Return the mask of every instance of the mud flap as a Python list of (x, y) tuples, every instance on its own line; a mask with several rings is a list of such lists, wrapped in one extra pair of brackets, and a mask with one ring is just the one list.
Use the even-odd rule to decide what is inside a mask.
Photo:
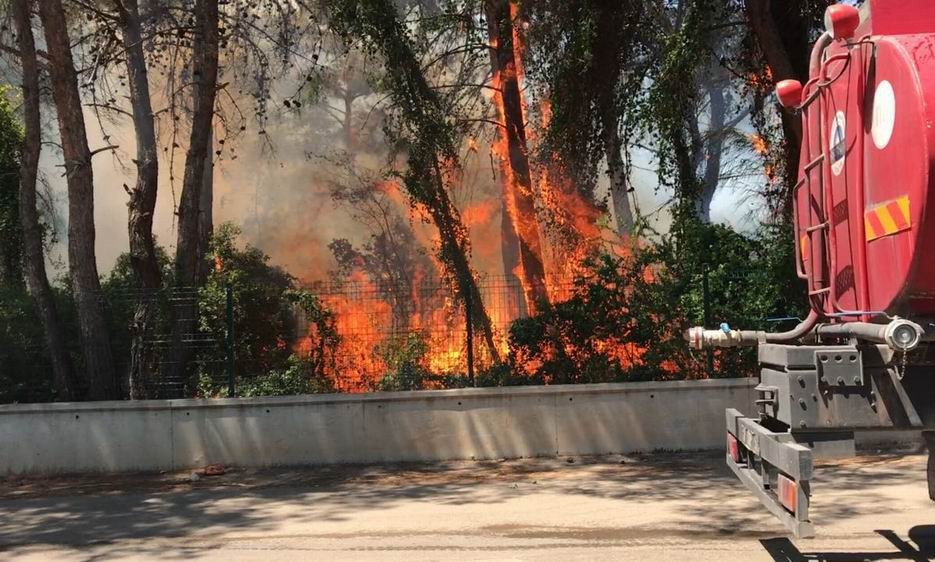
[(737, 409), (728, 409), (726, 413), (727, 431), (727, 464), (744, 485), (753, 492), (765, 507), (782, 522), (785, 527), (797, 538), (814, 538), (814, 528), (809, 518), (810, 484), (813, 466), (812, 450), (794, 442), (791, 433), (775, 433), (760, 425), (757, 420), (744, 417)]

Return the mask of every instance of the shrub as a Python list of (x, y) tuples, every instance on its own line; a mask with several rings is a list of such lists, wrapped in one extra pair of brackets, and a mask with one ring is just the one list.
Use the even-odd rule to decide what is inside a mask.
[(574, 280), (570, 299), (546, 306), (538, 316), (515, 321), (510, 328), (510, 364), (513, 374), (535, 384), (556, 384), (658, 379), (751, 376), (756, 370), (755, 349), (714, 351), (713, 368), (709, 373), (705, 354), (692, 353), (682, 336), (689, 326), (703, 324), (705, 303), (703, 280), (707, 269), (709, 315), (714, 326), (724, 322), (743, 329), (769, 329), (768, 317), (800, 316), (804, 309), (803, 291), (794, 277), (791, 240), (782, 229), (768, 229), (756, 236), (743, 235), (724, 226), (692, 223), (675, 235), (664, 236), (622, 259), (605, 254), (592, 257)]
[(284, 369), (274, 370), (268, 373), (254, 377), (244, 378), (237, 381), (237, 391), (239, 396), (248, 397), (293, 395), (327, 393), (335, 392), (334, 386), (328, 378), (319, 376), (316, 372), (315, 366), (305, 359), (293, 355), (290, 356)]

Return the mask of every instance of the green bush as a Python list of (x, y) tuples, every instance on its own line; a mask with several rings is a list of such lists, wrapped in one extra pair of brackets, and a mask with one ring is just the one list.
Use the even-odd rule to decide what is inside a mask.
[[(227, 308), (227, 292), (230, 287), (233, 299), (233, 321), (237, 394), (247, 396), (271, 395), (333, 391), (333, 384), (328, 377), (334, 377), (334, 352), (340, 340), (335, 325), (334, 316), (316, 296), (296, 288), (294, 278), (281, 268), (269, 264), (269, 257), (255, 247), (238, 244), (240, 231), (236, 226), (226, 223), (217, 228), (212, 238), (209, 258), (215, 262), (205, 284), (199, 291), (200, 330), (223, 340), (228, 329)], [(201, 366), (199, 393), (208, 396), (226, 394), (227, 358), (225, 344), (202, 350), (199, 362)], [(301, 338), (308, 338), (301, 357), (295, 355), (294, 345)]]
[[(217, 335), (222, 341), (227, 331), (227, 291), (229, 286), (233, 294), (234, 330), (238, 378), (255, 376), (285, 368), (291, 353), (290, 340), (295, 334), (291, 303), (286, 294), (294, 288), (294, 280), (284, 269), (268, 264), (269, 257), (258, 249), (249, 245), (242, 247), (238, 244), (239, 228), (229, 222), (219, 226), (212, 237), (208, 259), (216, 263), (198, 294), (200, 327), (202, 332)], [(220, 344), (215, 350), (208, 350), (202, 358), (204, 363), (216, 369), (226, 364), (226, 348)]]
[(426, 367), (426, 358), (429, 352), (429, 346), (424, 335), (419, 333), (410, 333), (405, 335), (389, 339), (378, 347), (377, 353), (387, 367), (387, 371), (377, 384), (377, 389), (381, 391), (404, 391), (424, 389), (434, 381), (437, 385), (442, 381)]
[(336, 392), (330, 379), (317, 375), (315, 366), (305, 359), (293, 355), (288, 358), (285, 369), (275, 370), (255, 377), (243, 378), (237, 381), (237, 392), (239, 396), (248, 397), (294, 395), (328, 393)]
[(25, 290), (17, 288), (0, 288), (0, 374), (0, 403), (36, 401), (44, 402), (54, 400), (51, 375), (51, 364), (46, 349), (42, 326), (37, 315), (33, 302)]
[(555, 384), (684, 378), (751, 376), (756, 370), (755, 349), (715, 351), (712, 371), (707, 370), (707, 356), (690, 351), (682, 335), (688, 327), (704, 323), (704, 302), (703, 279), (707, 270), (709, 290), (707, 298), (712, 327), (724, 323), (742, 329), (770, 329), (767, 318), (799, 316), (805, 311), (802, 288), (794, 277), (791, 240), (782, 229), (768, 228), (756, 236), (743, 235), (724, 226), (693, 223), (676, 235), (666, 235), (622, 259), (603, 254), (587, 261), (584, 273), (575, 278), (570, 299), (546, 306), (538, 316), (515, 321), (510, 328), (510, 362), (513, 377), (525, 378), (531, 384)]

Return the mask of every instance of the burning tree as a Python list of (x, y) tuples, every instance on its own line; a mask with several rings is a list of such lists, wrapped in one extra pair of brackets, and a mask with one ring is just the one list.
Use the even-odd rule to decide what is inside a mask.
[(497, 143), (493, 147), (501, 160), (503, 191), (505, 222), (512, 226), (513, 232), (504, 237), (504, 242), (516, 241), (516, 249), (504, 243), (504, 266), (506, 275), (514, 275), (521, 280), (526, 298), (526, 307), (533, 315), (542, 302), (548, 302), (543, 253), (536, 210), (536, 205), (526, 132), (526, 114), (520, 84), (522, 64), (518, 36), (514, 28), (516, 5), (509, 0), (485, 0), (484, 5), (490, 43), (493, 95), (498, 117)]
[(458, 209), (453, 205), (449, 195), (449, 186), (458, 175), (458, 158), (455, 140), (455, 130), (448, 118), (438, 93), (430, 86), (394, 5), (386, 0), (369, 0), (362, 2), (329, 2), (332, 23), (338, 31), (360, 39), (370, 53), (384, 57), (386, 70), (385, 82), (388, 93), (395, 101), (396, 121), (390, 132), (398, 150), (407, 155), (407, 168), (398, 174), (413, 204), (428, 215), (438, 231), (439, 241), (437, 256), (444, 268), (444, 273), (465, 309), (471, 324), (479, 330), (489, 353), (496, 360), (499, 356), (490, 320), (479, 292), (469, 258), (470, 243)]

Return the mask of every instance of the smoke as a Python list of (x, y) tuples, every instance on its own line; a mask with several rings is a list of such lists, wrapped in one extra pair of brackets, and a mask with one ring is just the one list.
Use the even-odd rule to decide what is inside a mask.
[[(338, 132), (323, 127), (321, 117), (311, 108), (302, 112), (286, 111), (273, 115), (261, 135), (258, 127), (249, 127), (234, 141), (225, 143), (214, 159), (214, 223), (231, 222), (241, 227), (244, 241), (268, 253), (273, 264), (281, 266), (303, 281), (323, 280), (335, 265), (327, 244), (340, 237), (360, 246), (371, 240), (372, 233), (363, 227), (352, 205), (333, 199), (335, 185), (347, 180), (345, 171), (333, 162), (343, 143)], [(90, 109), (85, 111), (90, 149), (116, 144), (118, 148), (95, 155), (93, 161), (97, 261), (102, 276), (111, 270), (119, 256), (128, 251), (127, 210), (128, 197), (124, 186), (132, 186), (135, 180), (135, 140), (130, 119), (101, 124)], [(454, 197), (472, 234), (473, 256), (480, 269), (492, 271), (499, 262), (499, 203), (487, 160), (471, 150), (465, 159), (464, 178)], [(174, 171), (170, 166), (168, 153), (160, 148), (160, 182), (153, 227), (157, 242), (173, 255), (176, 237), (176, 208), (180, 195), (185, 150), (176, 150)], [(44, 148), (39, 166), (49, 185), (56, 211), (57, 241), (50, 249), (50, 265), (61, 275), (67, 263), (67, 191), (60, 150)], [(391, 209), (409, 223), (423, 250), (430, 253), (435, 240), (434, 230), (408, 204), (408, 200), (395, 183)], [(379, 178), (386, 162), (386, 155), (367, 154), (352, 161), (359, 173)], [(223, 138), (218, 127), (217, 139)], [(49, 139), (55, 131), (47, 131)]]
[[(324, 56), (316, 92), (295, 97), (306, 77), (286, 76), (268, 86), (268, 108), (258, 120), (251, 115), (239, 121), (230, 116), (232, 106), (245, 111), (258, 105), (249, 92), (230, 87), (223, 98), (227, 101), (214, 125), (214, 223), (231, 222), (242, 228), (242, 240), (266, 252), (274, 265), (283, 267), (302, 282), (325, 280), (337, 265), (328, 246), (334, 239), (345, 239), (358, 248), (372, 242), (379, 231), (379, 217), (368, 216), (358, 203), (334, 196), (343, 189), (371, 189), (375, 184), (385, 185), (386, 211), (409, 225), (420, 252), (432, 255), (438, 236), (419, 210), (411, 208), (397, 180), (386, 180), (386, 172), (400, 166), (391, 157), (389, 143), (382, 133), (384, 115), (380, 97), (371, 90), (366, 59), (342, 55)], [(104, 119), (88, 107), (84, 112), (91, 150), (115, 144), (117, 149), (97, 154), (93, 159), (96, 245), (99, 272), (105, 276), (128, 247), (126, 188), (135, 182), (135, 141), (130, 118), (115, 113)], [(467, 138), (460, 154), (462, 167), (452, 197), (470, 234), (473, 266), (483, 276), (503, 276), (501, 233), (502, 194), (499, 162), (491, 147), (496, 131), (482, 130)], [(176, 242), (176, 207), (180, 197), (188, 132), (184, 120), (173, 123), (162, 110), (169, 105), (159, 83), (153, 85), (153, 102), (159, 134), (160, 181), (153, 228), (158, 244), (173, 256)], [(53, 270), (63, 274), (67, 260), (67, 194), (59, 150), (44, 148), (40, 167), (50, 186), (60, 229), (49, 254)], [(666, 195), (658, 193), (655, 177), (637, 168), (634, 179), (641, 207), (652, 209)], [(597, 196), (607, 194), (607, 180), (602, 177)], [(56, 127), (47, 127), (46, 139), (57, 139)], [(178, 125), (175, 141), (170, 127)], [(481, 104), (493, 108), (491, 99)]]

